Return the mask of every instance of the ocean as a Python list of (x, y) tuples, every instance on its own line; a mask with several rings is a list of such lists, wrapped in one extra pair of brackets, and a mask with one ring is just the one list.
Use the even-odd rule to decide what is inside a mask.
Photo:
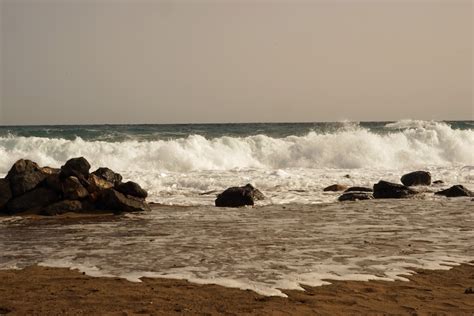
[(323, 187), (336, 183), (351, 185), (369, 186), (381, 179), (398, 182), (401, 174), (415, 170), (429, 170), (435, 180), (441, 179), (447, 184), (461, 184), (471, 186), (474, 182), (474, 121), (449, 121), (443, 122), (429, 121), (403, 120), (396, 122), (275, 123), (229, 124), (128, 125), (32, 126), (0, 126), (0, 176), (5, 175), (16, 159), (28, 158), (44, 166), (59, 167), (69, 158), (83, 156), (90, 161), (93, 168), (106, 166), (122, 174), (124, 178), (139, 182), (150, 194), (150, 201), (171, 205), (212, 205), (216, 194), (228, 187), (251, 183), (265, 193), (268, 198), (261, 204), (275, 204), (296, 203), (309, 204), (335, 201), (337, 194), (322, 192)]

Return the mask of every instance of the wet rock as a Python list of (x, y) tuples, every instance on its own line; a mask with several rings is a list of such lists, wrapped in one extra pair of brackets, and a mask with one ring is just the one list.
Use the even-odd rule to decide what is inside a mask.
[(372, 194), (371, 193), (363, 192), (355, 192), (357, 191), (351, 192), (352, 191), (345, 193), (340, 196), (339, 196), (338, 200), (342, 202), (343, 201), (351, 201), (364, 200), (373, 199), (374, 198)]
[(114, 184), (94, 174), (90, 174), (88, 181), (89, 186), (88, 184), (87, 190), (91, 193), (97, 192), (100, 191), (114, 187)]
[(67, 199), (75, 200), (80, 199), (87, 197), (89, 193), (86, 188), (82, 185), (78, 178), (74, 176), (69, 176), (69, 177), (63, 180), (62, 183), (62, 190), (64, 198)]
[(339, 191), (343, 191), (347, 189), (348, 187), (347, 185), (339, 184), (333, 184), (335, 185), (331, 185), (323, 189), (323, 191), (327, 192), (328, 191), (332, 191), (334, 192)]
[(41, 210), (40, 214), (43, 215), (49, 216), (58, 215), (69, 212), (78, 212), (82, 210), (83, 208), (82, 203), (81, 201), (73, 200), (63, 200), (50, 205), (45, 207)]
[(406, 186), (402, 185), (381, 180), (376, 184), (374, 184), (373, 189), (373, 194), (374, 198), (378, 199), (383, 198), (407, 198), (417, 193), (417, 192), (413, 190)]
[(351, 187), (345, 190), (344, 192), (373, 192), (373, 189), (368, 187), (364, 187), (354, 186), (355, 187)]
[(34, 161), (21, 159), (14, 164), (8, 173), (6, 179), (8, 179), (10, 183), (10, 187), (13, 195), (15, 197), (19, 196), (37, 187), (47, 176), (47, 174), (43, 173), (39, 167)]
[(79, 179), (83, 179), (81, 178), (87, 179), (89, 175), (90, 165), (88, 161), (83, 157), (79, 157), (77, 158), (73, 158), (67, 161), (65, 165), (61, 167), (61, 171), (60, 173), (62, 178), (66, 178), (72, 176), (76, 177)]
[(114, 211), (115, 213), (126, 212), (137, 212), (150, 211), (149, 205), (142, 199), (135, 197), (131, 196), (127, 196), (119, 192), (114, 189), (108, 189), (101, 192), (100, 193), (96, 202), (99, 209)]
[(470, 197), (474, 196), (474, 192), (471, 191), (461, 185), (455, 185), (447, 189), (439, 191), (434, 194), (439, 195), (440, 195), (448, 197)]
[(55, 202), (59, 199), (57, 192), (47, 188), (39, 187), (11, 200), (7, 204), (7, 210), (10, 214), (14, 214), (28, 210), (32, 209), (41, 208), (45, 206), (49, 205)]
[(114, 184), (114, 186), (115, 186), (119, 185), (122, 181), (122, 177), (120, 174), (116, 173), (110, 169), (108, 168), (102, 167), (91, 173), (109, 182)]
[(261, 200), (265, 198), (264, 196), (258, 189), (254, 188), (250, 183), (245, 186), (241, 187), (232, 187), (225, 190), (225, 191), (218, 195), (215, 201), (215, 205), (218, 207), (239, 207), (249, 205), (254, 205), (256, 200)]
[(146, 198), (148, 194), (145, 190), (140, 187), (140, 185), (134, 182), (130, 181), (129, 181), (125, 183), (121, 183), (115, 187), (116, 190), (121, 193), (127, 195), (129, 195), (140, 198)]
[(10, 184), (8, 180), (6, 179), (0, 179), (0, 211), (5, 207), (8, 202), (12, 197), (12, 193), (10, 188)]
[(416, 171), (403, 175), (401, 178), (401, 182), (406, 186), (429, 185), (431, 185), (431, 176), (430, 172), (424, 171)]
[(437, 181), (433, 181), (432, 184), (439, 185), (444, 184), (444, 181), (442, 180), (435, 180)]

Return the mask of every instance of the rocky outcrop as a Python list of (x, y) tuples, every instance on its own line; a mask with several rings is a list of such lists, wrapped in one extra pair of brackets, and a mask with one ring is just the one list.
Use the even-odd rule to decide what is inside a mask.
[(119, 184), (114, 188), (119, 192), (123, 194), (128, 195), (129, 195), (141, 198), (146, 198), (147, 196), (147, 192), (140, 187), (141, 186), (136, 183), (131, 181), (127, 181), (129, 182)]
[(376, 184), (374, 184), (373, 189), (373, 194), (374, 198), (378, 199), (385, 198), (407, 198), (417, 193), (417, 192), (413, 190), (406, 186), (402, 185), (381, 180)]
[(431, 185), (431, 176), (430, 172), (424, 171), (416, 171), (403, 175), (401, 178), (401, 182), (406, 186), (429, 185)]
[(439, 195), (440, 195), (448, 197), (474, 197), (474, 192), (473, 192), (461, 185), (455, 185), (447, 189), (439, 191), (434, 194)]
[(354, 186), (349, 188), (344, 191), (345, 193), (348, 192), (373, 192), (373, 189), (368, 187), (364, 187)]
[(327, 192), (330, 191), (335, 192), (339, 191), (343, 191), (347, 189), (348, 187), (347, 185), (339, 184), (335, 184), (324, 188), (323, 191)]
[(101, 192), (96, 202), (99, 208), (105, 210), (112, 210), (116, 213), (127, 212), (137, 212), (150, 211), (150, 207), (145, 201), (144, 199), (128, 195), (127, 196), (119, 192), (114, 189), (108, 189)]
[(250, 184), (245, 185), (247, 186), (239, 187), (232, 187), (225, 190), (225, 191), (218, 195), (215, 201), (215, 205), (218, 207), (235, 207), (250, 206), (255, 204), (255, 201), (265, 199), (264, 195), (257, 189)]
[(374, 198), (372, 194), (370, 193), (365, 192), (349, 191), (339, 196), (338, 200), (342, 202), (343, 201), (348, 201), (367, 200), (372, 199)]

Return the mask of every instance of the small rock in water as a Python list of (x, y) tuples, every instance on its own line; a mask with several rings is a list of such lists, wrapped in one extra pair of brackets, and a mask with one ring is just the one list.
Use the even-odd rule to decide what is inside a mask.
[(431, 184), (431, 176), (430, 172), (424, 171), (416, 171), (403, 175), (401, 178), (401, 182), (406, 186), (429, 185)]
[(474, 289), (472, 287), (468, 287), (470, 288), (465, 289), (464, 293), (467, 294), (474, 294)]
[(339, 184), (333, 184), (335, 185), (331, 185), (323, 189), (323, 191), (327, 192), (328, 191), (334, 191), (332, 192), (342, 191), (346, 190), (348, 187), (347, 185)]
[(435, 180), (435, 182), (434, 180), (432, 184), (440, 185), (438, 184), (444, 184), (444, 181), (442, 180)]
[(447, 189), (439, 191), (434, 194), (439, 195), (440, 195), (448, 197), (470, 197), (474, 196), (474, 192), (471, 191), (461, 185), (455, 185)]
[(348, 201), (367, 200), (372, 199), (374, 198), (372, 194), (371, 193), (363, 192), (347, 192), (340, 196), (339, 196), (338, 200), (342, 202), (343, 201)]
[(232, 187), (225, 190), (225, 191), (218, 195), (215, 201), (215, 205), (218, 207), (239, 207), (249, 205), (254, 205), (256, 200), (261, 200), (265, 198), (264, 196), (258, 189), (254, 188), (250, 183), (245, 186), (241, 187)]
[(385, 198), (407, 198), (417, 193), (417, 192), (411, 189), (406, 186), (402, 185), (381, 180), (376, 184), (374, 184), (373, 189), (374, 195), (373, 193), (374, 198), (378, 199)]
[(354, 186), (355, 187), (351, 187), (345, 190), (344, 192), (373, 192), (373, 189), (371, 188), (366, 187), (362, 187)]

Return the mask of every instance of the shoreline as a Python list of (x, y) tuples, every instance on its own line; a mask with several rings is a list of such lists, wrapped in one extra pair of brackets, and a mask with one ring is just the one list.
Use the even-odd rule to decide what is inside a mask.
[(433, 313), (467, 315), (474, 313), (474, 294), (465, 293), (466, 289), (474, 286), (474, 262), (455, 266), (448, 270), (430, 270), (416, 269), (413, 275), (405, 276), (410, 281), (339, 281), (327, 280), (332, 284), (316, 287), (302, 286), (306, 291), (292, 290), (282, 290), (288, 297), (263, 296), (249, 290), (242, 290), (215, 285), (201, 285), (182, 280), (158, 278), (143, 278), (141, 283), (130, 282), (124, 279), (113, 277), (93, 277), (85, 275), (76, 270), (35, 266), (31, 266), (21, 270), (0, 270), (0, 314), (17, 315), (23, 314), (38, 315), (42, 314), (71, 315), (93, 314), (114, 315), (126, 315), (141, 314), (145, 315), (194, 314), (216, 315), (225, 314), (266, 315), (320, 315), (349, 313), (354, 314), (379, 313), (400, 314)]

